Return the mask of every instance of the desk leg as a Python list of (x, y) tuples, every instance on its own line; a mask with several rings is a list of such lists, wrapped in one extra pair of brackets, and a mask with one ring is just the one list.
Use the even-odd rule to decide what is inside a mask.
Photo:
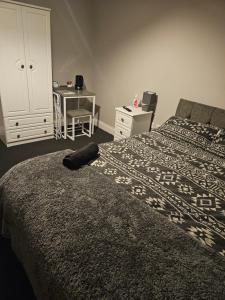
[(67, 98), (63, 97), (63, 103), (64, 117), (64, 136), (63, 136), (65, 140), (67, 137), (67, 121), (66, 116), (67, 118), (66, 109), (66, 99)]
[(92, 134), (94, 134), (94, 130), (95, 120), (95, 95), (93, 98), (93, 102), (92, 117)]

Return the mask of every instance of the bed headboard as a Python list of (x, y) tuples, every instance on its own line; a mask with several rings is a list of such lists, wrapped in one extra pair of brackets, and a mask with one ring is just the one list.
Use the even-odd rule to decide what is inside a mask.
[(175, 115), (179, 117), (186, 118), (187, 118), (194, 121), (206, 124), (211, 124), (218, 127), (223, 128), (225, 128), (225, 110), (223, 109), (218, 108), (199, 103), (184, 99), (180, 99)]

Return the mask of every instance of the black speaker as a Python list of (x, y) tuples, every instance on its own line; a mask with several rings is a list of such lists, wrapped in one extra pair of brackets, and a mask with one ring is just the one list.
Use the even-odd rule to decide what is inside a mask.
[(83, 76), (81, 75), (76, 75), (75, 80), (75, 90), (82, 90), (83, 89), (84, 81)]
[(147, 91), (143, 93), (142, 108), (143, 111), (147, 111), (147, 112), (151, 111), (155, 112), (156, 109), (158, 96), (157, 95), (155, 92)]

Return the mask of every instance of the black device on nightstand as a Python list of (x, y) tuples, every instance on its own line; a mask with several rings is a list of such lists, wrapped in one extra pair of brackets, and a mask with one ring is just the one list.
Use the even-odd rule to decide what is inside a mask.
[(143, 93), (142, 106), (142, 110), (145, 111), (152, 111), (152, 115), (151, 122), (149, 130), (150, 132), (154, 118), (155, 113), (158, 100), (158, 96), (155, 92), (147, 91)]
[(131, 112), (133, 111), (129, 108), (125, 106), (123, 106), (123, 109), (128, 110), (126, 111)]
[(154, 92), (147, 91), (143, 93), (142, 108), (143, 111), (155, 111), (156, 109), (157, 102), (158, 98), (157, 94)]

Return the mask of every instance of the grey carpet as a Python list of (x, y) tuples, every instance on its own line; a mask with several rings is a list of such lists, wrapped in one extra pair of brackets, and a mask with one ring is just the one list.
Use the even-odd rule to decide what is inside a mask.
[(92, 141), (98, 144), (108, 142), (113, 140), (113, 136), (98, 128), (95, 128), (95, 133), (90, 139), (86, 136), (78, 137), (75, 143), (68, 139), (66, 140), (60, 140), (56, 141), (55, 139), (48, 140), (27, 144), (12, 147), (8, 148), (0, 141), (0, 177), (10, 168), (16, 164), (26, 159), (31, 158), (36, 156), (66, 149), (76, 149), (81, 147)]

